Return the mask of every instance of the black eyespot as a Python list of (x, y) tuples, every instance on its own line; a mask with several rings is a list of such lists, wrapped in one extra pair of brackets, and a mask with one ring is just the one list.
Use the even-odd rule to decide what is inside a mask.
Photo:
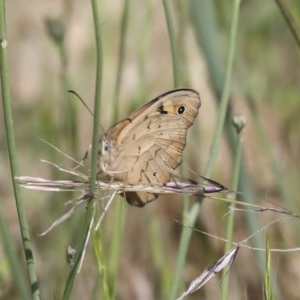
[(154, 173), (153, 171), (153, 173), (154, 178), (157, 174), (156, 170)]
[(185, 111), (185, 105), (184, 107), (183, 105), (179, 107), (177, 111), (179, 115), (180, 114), (183, 114)]

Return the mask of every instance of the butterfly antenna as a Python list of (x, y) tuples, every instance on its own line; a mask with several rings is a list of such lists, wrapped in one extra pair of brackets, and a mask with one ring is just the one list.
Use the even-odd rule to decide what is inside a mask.
[(73, 90), (68, 90), (68, 92), (75, 95), (80, 101), (89, 112), (94, 118), (94, 115), (90, 108), (88, 106), (85, 102), (80, 96), (78, 93)]
[[(84, 106), (89, 112), (94, 118), (94, 115), (90, 108), (89, 108), (85, 102), (80, 96), (78, 93), (73, 90), (68, 90), (68, 92), (74, 94), (81, 102)], [(104, 131), (104, 130), (101, 124), (100, 125), (100, 126), (102, 130), (103, 133)]]

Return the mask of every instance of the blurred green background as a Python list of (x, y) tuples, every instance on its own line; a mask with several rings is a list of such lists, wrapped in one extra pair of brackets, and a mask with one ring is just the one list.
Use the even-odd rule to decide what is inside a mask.
[[(94, 101), (96, 56), (92, 12), (88, 1), (10, 1), (6, 6), (9, 65), (15, 132), (21, 175), (58, 179), (69, 177), (40, 162), (44, 159), (72, 168), (72, 163), (39, 139), (43, 138), (79, 161), (91, 143), (93, 118), (76, 97), (67, 93), (70, 89), (76, 91), (92, 109)], [(266, 207), (270, 202), (298, 213), (300, 138), (299, 66), (300, 61), (299, 48), (275, 1), (241, 1), (236, 48), (230, 94), (229, 120), (235, 112), (245, 115), (247, 123), (243, 133), (243, 162), (246, 178), (241, 175), (240, 190), (246, 184), (250, 192), (236, 197)], [(161, 1), (98, 1), (103, 47), (103, 74), (101, 131), (105, 130), (143, 103), (174, 87), (171, 50), (163, 4)], [(189, 135), (184, 161), (186, 169), (190, 168), (197, 174), (203, 174), (209, 155), (216, 123), (229, 41), (229, 31), (232, 14), (232, 1), (179, 0), (170, 1), (179, 55), (179, 86), (189, 87), (199, 91), (202, 102), (198, 117)], [(174, 220), (182, 220), (182, 202), (180, 197), (163, 197), (141, 209), (124, 205), (124, 214), (120, 217), (114, 209), (115, 203), (123, 200), (119, 197), (107, 213), (101, 237), (104, 261), (109, 261), (113, 239), (114, 226), (124, 217), (116, 282), (116, 299), (166, 299), (168, 294), (183, 225)], [(69, 269), (65, 256), (67, 245), (75, 247), (85, 210), (81, 209), (73, 217), (45, 236), (38, 235), (67, 210), (66, 202), (79, 196), (72, 193), (50, 193), (22, 190), (33, 246), (34, 257), (43, 299), (60, 299)], [(263, 299), (263, 280), (253, 250), (242, 249), (229, 272), (230, 284), (228, 299)], [(194, 231), (182, 275), (182, 288), (223, 255), (224, 242)], [(272, 269), (276, 299), (299, 299), (300, 257), (298, 252), (272, 253)], [(0, 190), (1, 206), (13, 240), (22, 259), (19, 227), (10, 178), (4, 126), (0, 126)], [(291, 248), (299, 246), (299, 220), (268, 212), (260, 212), (249, 216), (261, 227), (278, 217), (283, 219), (268, 228), (271, 248)], [(101, 299), (101, 277), (92, 250), (89, 245), (82, 269), (75, 283), (72, 299)], [(195, 228), (223, 238), (228, 210), (223, 202), (205, 199)], [(227, 123), (212, 178), (231, 187), (234, 152), (225, 132), (235, 134), (233, 127)], [(6, 255), (0, 246), (0, 299), (18, 299), (6, 260)], [(254, 233), (249, 229), (244, 212), (235, 212), (234, 241), (238, 242)], [(188, 299), (218, 299), (221, 278), (217, 277)], [(298, 0), (286, 0), (286, 4), (299, 25), (300, 7)], [(123, 70), (118, 69), (120, 34), (124, 39)], [(126, 3), (128, 4), (125, 22), (121, 23)], [(120, 92), (115, 86), (120, 74)], [(267, 232), (257, 233), (264, 240)], [(119, 105), (113, 103), (119, 97)]]

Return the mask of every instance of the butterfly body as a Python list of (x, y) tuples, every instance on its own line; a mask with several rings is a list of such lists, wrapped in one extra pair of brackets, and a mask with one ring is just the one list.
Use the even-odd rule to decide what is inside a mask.
[[(129, 184), (147, 183), (152, 184), (163, 184), (169, 181), (172, 176), (175, 176), (173, 171), (178, 167), (182, 160), (182, 153), (185, 147), (188, 128), (192, 125), (197, 115), (200, 104), (200, 98), (198, 93), (191, 89), (178, 89), (166, 93), (148, 102), (132, 113), (125, 119), (121, 121), (107, 131), (107, 132), (101, 139), (100, 144), (99, 166), (100, 174), (110, 177), (114, 180)], [(126, 200), (131, 204), (138, 206), (142, 206), (158, 197), (155, 194), (130, 192), (125, 194)]]

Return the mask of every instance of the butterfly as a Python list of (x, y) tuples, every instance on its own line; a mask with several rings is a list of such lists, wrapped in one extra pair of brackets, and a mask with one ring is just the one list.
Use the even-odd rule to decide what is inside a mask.
[[(201, 104), (199, 93), (192, 89), (182, 88), (169, 91), (148, 102), (133, 112), (126, 118), (122, 120), (108, 130), (100, 140), (98, 169), (99, 167), (98, 178), (109, 178), (127, 184), (136, 184), (140, 183), (151, 184), (164, 184), (170, 181), (182, 180), (183, 177), (174, 171), (182, 162), (182, 154), (186, 144), (187, 134), (188, 130), (194, 122)], [(142, 206), (156, 199), (158, 195), (153, 193), (145, 192), (126, 192), (123, 195), (128, 203), (135, 206)]]

